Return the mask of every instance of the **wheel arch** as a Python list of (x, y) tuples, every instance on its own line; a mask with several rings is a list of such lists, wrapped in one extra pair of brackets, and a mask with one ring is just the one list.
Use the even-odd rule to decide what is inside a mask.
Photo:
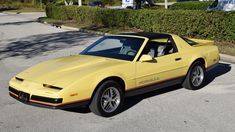
[(193, 65), (194, 63), (198, 61), (202, 63), (205, 67), (206, 69), (207, 65), (205, 58), (201, 57), (199, 57), (197, 58), (192, 61), (191, 62), (188, 68), (187, 72), (186, 76), (187, 75), (190, 69)]
[(193, 66), (194, 67), (196, 63), (197, 62), (201, 62), (204, 66), (205, 69), (206, 67), (206, 60), (204, 58), (200, 57), (201, 58), (198, 58), (191, 62), (186, 75), (183, 82), (182, 81), (182, 86), (187, 89), (194, 90), (198, 90), (196, 89), (201, 88), (201, 86), (197, 87), (193, 86), (190, 85), (192, 85), (188, 78), (191, 78), (189, 77), (190, 73), (190, 72)]
[(90, 102), (91, 101), (92, 101), (93, 98), (100, 85), (104, 82), (108, 80), (113, 80), (119, 83), (120, 84), (123, 91), (125, 93), (126, 84), (125, 83), (124, 79), (120, 78), (122, 77), (116, 76), (111, 76), (104, 78), (100, 81), (98, 82), (100, 83), (97, 83), (93, 92), (91, 96)]
[(196, 62), (198, 61), (202, 63), (202, 65), (203, 63), (206, 68), (207, 65), (205, 59), (202, 57), (200, 57), (196, 59), (191, 63), (191, 65)]

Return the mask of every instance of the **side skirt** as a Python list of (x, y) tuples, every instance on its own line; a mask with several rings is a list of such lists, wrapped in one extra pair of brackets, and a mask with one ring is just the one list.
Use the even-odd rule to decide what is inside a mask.
[(168, 80), (161, 82), (160, 82), (146, 86), (135, 88), (136, 89), (127, 90), (125, 94), (125, 97), (128, 97), (137, 95), (150, 92), (153, 91), (167, 87), (175, 85), (182, 83), (185, 77), (186, 76), (182, 76), (180, 77)]

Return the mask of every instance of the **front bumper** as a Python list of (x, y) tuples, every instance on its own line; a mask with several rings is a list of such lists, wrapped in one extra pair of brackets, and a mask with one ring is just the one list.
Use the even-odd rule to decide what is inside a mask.
[(48, 108), (57, 109), (63, 109), (75, 107), (80, 107), (89, 105), (89, 99), (87, 99), (75, 101), (63, 103), (63, 98), (51, 98), (39, 96), (33, 95), (31, 95), (27, 93), (20, 91), (17, 90), (11, 87), (9, 87), (9, 92), (10, 96), (18, 100), (23, 103), (35, 106)]

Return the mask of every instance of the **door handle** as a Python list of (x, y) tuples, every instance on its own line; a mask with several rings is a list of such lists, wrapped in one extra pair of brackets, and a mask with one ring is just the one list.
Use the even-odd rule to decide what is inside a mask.
[(182, 59), (183, 58), (175, 58), (175, 61), (178, 61)]

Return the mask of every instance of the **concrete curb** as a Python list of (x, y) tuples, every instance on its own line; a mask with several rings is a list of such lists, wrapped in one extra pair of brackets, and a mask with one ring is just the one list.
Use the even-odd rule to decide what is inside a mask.
[(31, 14), (38, 13), (42, 13), (44, 11), (40, 12), (39, 11), (31, 12), (13, 12), (3, 11), (2, 13), (14, 15), (12, 14)]
[(37, 22), (47, 25), (48, 25), (58, 28), (69, 30), (82, 32), (87, 33), (98, 35), (103, 35), (101, 36), (110, 35), (112, 34), (102, 32), (98, 32), (96, 31), (90, 30), (79, 28), (66, 26), (62, 25), (50, 24), (45, 21), (40, 21), (38, 20)]
[[(78, 28), (72, 27), (61, 25), (62, 26), (57, 26), (50, 24), (46, 23), (48, 22), (42, 21), (44, 22), (40, 21), (38, 21), (44, 24), (53, 26), (58, 27), (63, 29), (77, 31), (87, 33), (98, 35), (104, 35), (102, 36), (108, 35), (112, 35), (112, 34), (101, 32), (94, 31), (85, 29)], [(233, 63), (235, 64), (235, 56), (228, 55), (224, 54), (220, 54), (220, 56), (221, 60), (226, 62)]]
[(61, 25), (60, 27), (63, 29), (72, 30), (81, 32), (93, 34), (98, 35), (103, 35), (103, 36), (107, 35), (111, 35), (112, 34), (102, 32), (98, 32), (96, 31), (90, 30), (79, 28), (72, 27)]
[(220, 56), (221, 60), (226, 62), (233, 63), (235, 64), (235, 56), (228, 55), (224, 54), (220, 54)]

